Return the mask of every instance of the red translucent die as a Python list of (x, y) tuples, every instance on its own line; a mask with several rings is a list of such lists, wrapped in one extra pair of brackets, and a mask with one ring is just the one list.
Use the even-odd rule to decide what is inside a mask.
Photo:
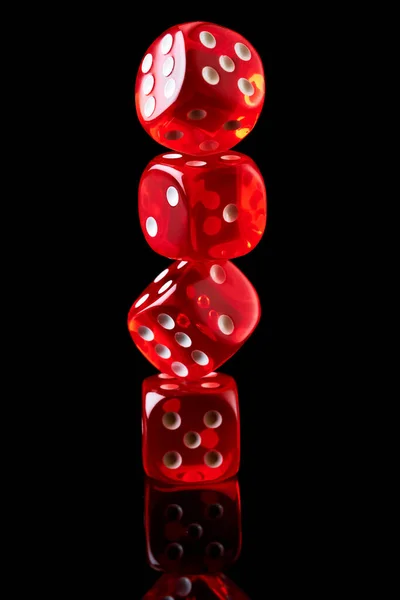
[(260, 57), (252, 45), (241, 35), (224, 27), (204, 22), (193, 22), (172, 27), (159, 36), (148, 49), (140, 65), (136, 81), (135, 98), (138, 117), (145, 130), (158, 142), (172, 149), (192, 155), (204, 155), (232, 148), (251, 131), (257, 121), (263, 105), (265, 93), (264, 71)]
[(142, 443), (144, 468), (147, 475), (155, 479), (171, 483), (199, 483), (225, 479), (238, 473), (240, 458), (240, 430), (238, 396), (236, 384), (233, 378), (221, 373), (212, 373), (196, 382), (185, 382), (160, 374), (145, 379), (142, 386), (143, 394), (142, 414), (143, 432)]
[(223, 574), (213, 575), (191, 575), (182, 577), (174, 575), (163, 574), (153, 587), (143, 598), (143, 600), (172, 600), (184, 598), (191, 600), (250, 600), (249, 596), (239, 589), (236, 584)]
[(220, 153), (201, 160), (193, 160), (193, 157), (168, 153), (157, 156), (146, 167), (139, 185), (139, 215), (141, 226), (147, 242), (154, 251), (169, 258), (194, 260), (231, 259), (247, 254), (258, 244), (265, 230), (267, 213), (266, 191), (262, 175), (253, 160), (244, 154), (233, 152), (228, 154)]
[(181, 575), (187, 574), (218, 573), (235, 562), (239, 555), (241, 547), (241, 517), (240, 496), (238, 482), (235, 478), (222, 483), (198, 487), (193, 486), (177, 487), (164, 486), (149, 479), (146, 484), (145, 499), (145, 522), (147, 553), (148, 562), (153, 569)]
[(133, 305), (128, 316), (128, 327), (133, 340), (137, 347), (157, 369), (170, 375), (191, 380), (197, 380), (216, 369), (237, 352), (254, 330), (260, 318), (260, 304), (256, 291), (242, 272), (232, 263), (228, 261), (200, 263), (196, 262), (176, 261), (158, 275), (155, 279), (144, 291)]

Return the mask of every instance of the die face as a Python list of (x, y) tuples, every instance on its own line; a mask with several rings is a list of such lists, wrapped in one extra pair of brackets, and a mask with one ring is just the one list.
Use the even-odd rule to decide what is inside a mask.
[(146, 131), (158, 142), (174, 150), (195, 156), (203, 156), (232, 148), (252, 130), (261, 112), (265, 95), (265, 80), (261, 59), (251, 43), (238, 33), (218, 25), (204, 22), (195, 22), (172, 27), (159, 36), (146, 52), (139, 68), (135, 90), (135, 98), (138, 117)]
[(164, 153), (153, 159), (146, 168), (139, 185), (139, 219), (146, 240), (153, 250), (169, 258), (192, 260), (232, 259), (247, 254), (258, 244), (265, 230), (267, 214), (266, 191), (262, 175), (253, 160), (244, 154), (233, 152), (228, 154), (220, 153), (196, 161), (190, 156), (171, 153)]
[(216, 575), (191, 575), (182, 577), (175, 575), (164, 574), (160, 578), (149, 592), (144, 596), (143, 600), (172, 600), (182, 598), (188, 598), (191, 600), (219, 600), (223, 599), (234, 600), (250, 600), (248, 596), (240, 589), (228, 578), (224, 575), (220, 574)]
[(190, 206), (183, 180), (183, 170), (170, 159), (164, 159), (162, 155), (158, 159), (153, 159), (146, 168), (140, 181), (138, 193), (139, 218), (142, 230), (149, 246), (156, 252), (170, 258), (179, 258), (190, 255)]
[(228, 261), (200, 263), (196, 262), (176, 261), (166, 269), (150, 284), (133, 305), (128, 316), (128, 327), (133, 341), (146, 358), (159, 370), (173, 376), (195, 381), (216, 369), (237, 352), (256, 327), (260, 318), (261, 311), (258, 296), (252, 285), (238, 268)]
[(233, 378), (221, 373), (212, 373), (197, 382), (186, 382), (161, 374), (145, 379), (143, 383), (143, 411), (142, 415), (143, 429), (142, 443), (144, 468), (147, 475), (155, 479), (170, 483), (202, 483), (226, 479), (233, 476), (238, 472), (240, 460), (240, 430), (238, 396), (236, 384)]
[(239, 555), (241, 547), (241, 516), (239, 486), (236, 477), (226, 482), (205, 487), (173, 487), (163, 486), (151, 480), (146, 482), (145, 503), (145, 522), (148, 562), (153, 569), (181, 575), (187, 574), (216, 573), (235, 562)]

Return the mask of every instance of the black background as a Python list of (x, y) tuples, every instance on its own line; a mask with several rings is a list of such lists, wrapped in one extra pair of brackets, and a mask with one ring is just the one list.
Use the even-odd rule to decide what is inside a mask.
[(49, 110), (51, 132), (41, 170), (50, 202), (42, 204), (43, 218), (52, 220), (39, 244), (42, 259), (49, 265), (44, 312), (52, 324), (49, 345), (52, 366), (42, 360), (42, 375), (55, 402), (44, 417), (51, 420), (51, 439), (44, 448), (52, 489), (48, 508), (56, 506), (54, 539), (58, 549), (61, 585), (89, 593), (121, 598), (141, 598), (159, 576), (146, 565), (143, 520), (143, 472), (141, 462), (141, 381), (155, 371), (134, 346), (125, 322), (131, 304), (169, 261), (153, 252), (145, 243), (137, 216), (137, 190), (139, 178), (150, 159), (164, 150), (141, 128), (134, 109), (134, 81), (142, 58), (151, 42), (170, 26), (184, 21), (205, 20), (231, 28), (250, 40), (263, 59), (266, 77), (267, 94), (263, 112), (253, 132), (235, 148), (253, 158), (265, 177), (268, 199), (268, 224), (263, 239), (252, 253), (234, 261), (258, 290), (263, 310), (262, 320), (253, 336), (221, 370), (236, 377), (240, 396), (242, 440), (242, 459), (239, 477), (243, 507), (243, 550), (240, 559), (227, 573), (251, 598), (282, 597), (299, 592), (319, 591), (320, 578), (327, 568), (326, 545), (338, 518), (330, 503), (336, 497), (330, 447), (326, 446), (335, 409), (331, 400), (335, 383), (325, 375), (327, 362), (323, 342), (332, 324), (323, 303), (334, 291), (326, 280), (327, 265), (322, 250), (329, 227), (330, 212), (327, 186), (322, 184), (326, 156), (319, 139), (326, 134), (327, 114), (320, 107), (326, 93), (321, 81), (323, 55), (318, 61), (315, 41), (310, 41), (299, 14), (283, 15), (266, 6), (262, 17), (253, 5), (238, 12), (222, 6), (184, 8), (170, 4), (161, 10), (149, 3), (141, 11), (104, 8), (69, 16), (67, 28), (61, 15), (54, 26), (54, 39), (63, 28), (61, 53), (49, 59), (50, 47), (44, 45), (49, 77), (56, 72), (58, 85), (41, 98)]

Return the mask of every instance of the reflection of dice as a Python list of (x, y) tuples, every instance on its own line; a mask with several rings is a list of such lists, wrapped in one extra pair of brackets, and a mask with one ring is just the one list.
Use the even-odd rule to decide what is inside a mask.
[(141, 63), (136, 82), (135, 96), (138, 117), (145, 130), (158, 142), (172, 149), (194, 155), (203, 155), (231, 148), (247, 135), (254, 126), (262, 109), (265, 93), (264, 71), (259, 55), (250, 43), (238, 33), (212, 23), (196, 22), (172, 27), (161, 35), (149, 48)]
[(215, 575), (192, 575), (183, 577), (165, 574), (158, 580), (154, 586), (143, 598), (143, 600), (178, 600), (184, 598), (191, 600), (250, 600), (248, 596), (241, 590), (227, 577), (221, 574)]
[(240, 456), (239, 411), (237, 388), (234, 379), (227, 375), (213, 372), (204, 378), (196, 382), (183, 383), (176, 378), (167, 378), (165, 374), (156, 375), (143, 380), (143, 463), (146, 474), (155, 479), (173, 483), (178, 482), (187, 483), (203, 482), (227, 479), (238, 472)]
[(231, 259), (247, 254), (258, 244), (265, 230), (267, 209), (265, 185), (260, 172), (252, 159), (243, 154), (235, 153), (225, 154), (221, 153), (208, 157), (204, 160), (193, 160), (193, 157), (165, 153), (154, 158), (145, 169), (139, 187), (139, 213), (141, 226), (147, 242), (153, 250), (169, 258), (194, 260)]
[(232, 263), (228, 261), (201, 263), (189, 263), (177, 261), (157, 276), (131, 308), (128, 318), (128, 326), (133, 340), (139, 349), (156, 368), (170, 375), (191, 380), (197, 380), (220, 366), (236, 352), (253, 332), (260, 318), (260, 303), (256, 292), (243, 273)]
[(241, 515), (238, 479), (234, 478), (221, 483), (198, 486), (165, 486), (150, 479), (146, 481), (145, 502), (145, 521), (148, 561), (152, 568), (172, 573), (183, 574), (217, 573), (233, 563), (239, 556), (241, 545)]

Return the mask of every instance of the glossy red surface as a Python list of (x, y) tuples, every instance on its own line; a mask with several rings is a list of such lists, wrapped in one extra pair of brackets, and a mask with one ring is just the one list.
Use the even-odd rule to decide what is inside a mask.
[(238, 558), (241, 547), (241, 514), (239, 484), (237, 478), (222, 483), (199, 486), (172, 487), (163, 485), (148, 479), (146, 483), (145, 498), (145, 524), (148, 562), (153, 569), (181, 575), (186, 574), (217, 573), (233, 563)]
[(154, 158), (147, 166), (140, 181), (138, 198), (140, 224), (147, 242), (154, 251), (169, 258), (193, 260), (229, 259), (247, 254), (258, 244), (265, 230), (267, 213), (266, 191), (262, 175), (252, 159), (243, 154), (232, 152), (228, 154), (221, 153), (195, 161), (192, 156), (164, 153)]
[(144, 596), (143, 600), (178, 600), (184, 598), (188, 600), (251, 600), (242, 590), (224, 574), (191, 576), (182, 577), (165, 574), (159, 579), (151, 590)]
[(142, 389), (143, 397), (143, 410), (142, 414), (143, 432), (142, 440), (143, 448), (143, 463), (146, 474), (155, 479), (171, 483), (199, 483), (225, 479), (238, 473), (240, 458), (240, 436), (238, 394), (236, 384), (232, 377), (219, 373), (212, 373), (197, 382), (183, 382), (177, 379), (165, 378), (165, 374), (155, 375), (144, 380)]
[(262, 109), (265, 95), (265, 83), (262, 62), (254, 47), (240, 34), (215, 24), (204, 22), (194, 22), (171, 27), (157, 38), (147, 50), (141, 62), (136, 80), (135, 97), (138, 118), (144, 128), (156, 141), (169, 148), (192, 155), (202, 156), (218, 151), (230, 149), (248, 134), (254, 126)]
[(128, 327), (134, 343), (144, 355), (158, 370), (183, 379), (197, 380), (216, 369), (237, 352), (258, 324), (261, 312), (259, 300), (256, 292), (243, 273), (232, 263), (228, 261), (198, 263), (194, 262), (176, 261), (161, 273), (144, 291), (133, 305), (128, 316)]

